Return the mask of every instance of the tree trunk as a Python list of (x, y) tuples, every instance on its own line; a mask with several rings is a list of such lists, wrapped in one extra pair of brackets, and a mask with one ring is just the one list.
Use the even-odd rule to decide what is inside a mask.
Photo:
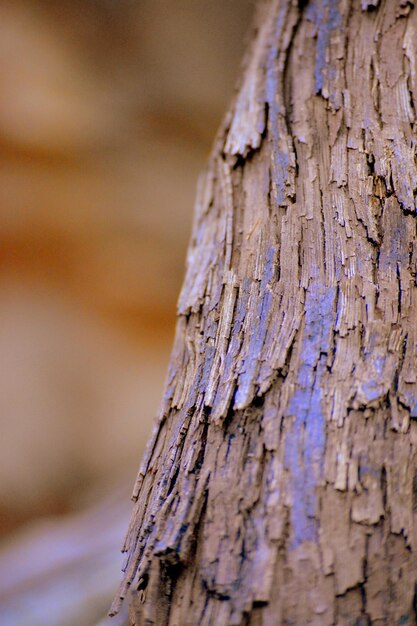
[(121, 597), (131, 585), (131, 620), (135, 625), (178, 626), (319, 626), (416, 625), (417, 539), (417, 256), (416, 208), (417, 11), (413, 2), (401, 0), (271, 0), (258, 6), (256, 36), (249, 52), (239, 93), (217, 138), (207, 171), (200, 181), (185, 280), (179, 300), (177, 332), (162, 407), (134, 492), (136, 504), (125, 546), (128, 555)]

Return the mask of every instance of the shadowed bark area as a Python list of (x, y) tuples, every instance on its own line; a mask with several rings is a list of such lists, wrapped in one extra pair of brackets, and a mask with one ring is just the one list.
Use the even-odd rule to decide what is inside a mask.
[(273, 0), (260, 4), (254, 41), (248, 53), (239, 93), (217, 137), (207, 170), (200, 180), (186, 275), (179, 300), (177, 332), (161, 411), (134, 490), (135, 507), (125, 546), (127, 561), (121, 598), (130, 586), (130, 619), (137, 626), (307, 626), (416, 625), (415, 588), (417, 577), (417, 296), (416, 279), (417, 245), (415, 198), (417, 187), (415, 113), (417, 102), (417, 11), (404, 0), (311, 0), (307, 2)]

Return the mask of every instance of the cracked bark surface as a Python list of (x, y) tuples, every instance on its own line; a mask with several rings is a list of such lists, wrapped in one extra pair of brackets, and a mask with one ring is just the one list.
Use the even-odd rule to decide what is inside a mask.
[(411, 626), (416, 624), (417, 540), (417, 233), (416, 204), (417, 10), (409, 0), (373, 0), (272, 0), (259, 4), (253, 42), (248, 53), (240, 89), (216, 139), (207, 169), (200, 179), (185, 279), (179, 300), (177, 331), (162, 405), (134, 491), (135, 506), (124, 549), (127, 554), (124, 582), (117, 597), (129, 594), (131, 623), (140, 626), (366, 626)]

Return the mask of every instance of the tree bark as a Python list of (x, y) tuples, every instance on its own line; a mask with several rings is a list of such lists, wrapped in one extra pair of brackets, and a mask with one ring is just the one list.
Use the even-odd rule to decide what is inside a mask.
[(137, 625), (178, 626), (319, 626), (416, 625), (417, 537), (417, 265), (416, 197), (417, 15), (413, 2), (401, 0), (271, 0), (258, 6), (256, 35), (248, 53), (240, 89), (220, 131), (206, 171), (200, 180), (185, 280), (179, 300), (177, 330), (162, 407), (133, 493), (136, 503), (125, 546), (127, 562), (120, 598), (131, 586), (131, 622)]

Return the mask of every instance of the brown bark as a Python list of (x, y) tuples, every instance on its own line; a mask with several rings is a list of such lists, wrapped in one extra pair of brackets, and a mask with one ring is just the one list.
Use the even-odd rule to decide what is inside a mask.
[(197, 626), (416, 625), (417, 564), (417, 297), (416, 278), (417, 244), (415, 197), (417, 189), (415, 113), (417, 105), (417, 11), (409, 0), (376, 0), (270, 0), (259, 7), (256, 37), (249, 53), (239, 93), (218, 136), (206, 172), (200, 182), (186, 276), (179, 302), (177, 331), (162, 408), (133, 495), (137, 500), (126, 542), (126, 573), (120, 596), (131, 586), (131, 621), (137, 625)]

